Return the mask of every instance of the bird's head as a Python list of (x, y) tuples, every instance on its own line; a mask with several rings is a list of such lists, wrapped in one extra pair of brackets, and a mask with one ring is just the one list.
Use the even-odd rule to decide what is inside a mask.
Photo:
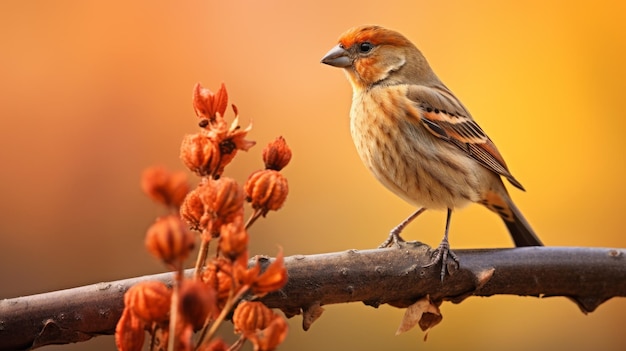
[(326, 64), (344, 69), (355, 90), (367, 89), (376, 84), (401, 84), (405, 83), (424, 84), (438, 81), (421, 52), (405, 37), (401, 33), (378, 26), (366, 25), (351, 28), (340, 36), (338, 45), (334, 47), (322, 58), (321, 62)]

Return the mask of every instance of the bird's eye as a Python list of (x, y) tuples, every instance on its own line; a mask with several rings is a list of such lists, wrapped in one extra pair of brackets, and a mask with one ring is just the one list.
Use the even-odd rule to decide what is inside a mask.
[(369, 42), (363, 42), (358, 45), (358, 49), (360, 53), (367, 53), (371, 51), (373, 49), (374, 45)]

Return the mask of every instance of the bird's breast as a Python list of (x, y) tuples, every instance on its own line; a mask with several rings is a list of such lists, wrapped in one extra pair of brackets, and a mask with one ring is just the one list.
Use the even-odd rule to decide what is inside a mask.
[(479, 177), (483, 176), (479, 165), (455, 146), (434, 136), (422, 125), (419, 108), (406, 97), (406, 86), (389, 86), (354, 93), (350, 116), (350, 129), (358, 154), (366, 166), (383, 185), (412, 205), (430, 208), (455, 208), (479, 200)]

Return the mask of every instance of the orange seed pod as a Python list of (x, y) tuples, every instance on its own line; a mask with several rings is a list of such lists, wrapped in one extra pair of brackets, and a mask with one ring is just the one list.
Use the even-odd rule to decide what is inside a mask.
[(139, 283), (131, 287), (125, 294), (124, 300), (128, 309), (137, 317), (147, 324), (151, 324), (153, 322), (162, 323), (168, 320), (169, 316), (171, 296), (171, 291), (166, 285), (161, 282), (155, 281), (148, 281)]
[(186, 259), (188, 255), (193, 248), (195, 243), (194, 235), (189, 230), (179, 217), (175, 215), (171, 215), (163, 217), (157, 218), (156, 222), (148, 229), (145, 240), (145, 244), (149, 252), (166, 263), (171, 264), (179, 263)]
[(216, 194), (213, 203), (208, 206), (213, 211), (218, 222), (218, 227), (226, 223), (232, 222), (238, 217), (243, 216), (243, 208), (244, 196), (241, 187), (234, 179), (225, 177), (215, 181), (210, 181), (215, 188)]
[(180, 157), (183, 162), (188, 168), (199, 176), (213, 176), (220, 167), (220, 150), (218, 145), (204, 133), (196, 133), (198, 134), (186, 135), (183, 139), (180, 151)]
[(200, 196), (200, 192), (198, 188), (196, 188), (188, 193), (183, 202), (180, 209), (180, 214), (181, 216), (193, 230), (201, 231), (206, 228), (207, 222), (206, 224), (205, 210), (205, 206)]
[(179, 295), (179, 310), (182, 317), (193, 326), (193, 330), (198, 330), (203, 326), (208, 316), (216, 312), (217, 308), (215, 305), (215, 291), (203, 282), (196, 280), (184, 280), (180, 288)]
[(254, 333), (258, 330), (265, 329), (270, 323), (274, 317), (275, 314), (266, 306), (263, 303), (254, 301), (243, 301), (236, 308), (233, 315), (233, 323), (235, 327), (235, 332), (247, 334), (250, 333)]
[(285, 339), (288, 331), (288, 324), (281, 316), (276, 315), (268, 327), (260, 331), (253, 335), (248, 336), (254, 346), (254, 351), (271, 351), (276, 349)]
[(220, 232), (220, 239), (219, 244), (220, 252), (231, 260), (235, 260), (239, 256), (244, 253), (247, 249), (249, 238), (248, 234), (243, 225), (243, 218), (239, 216), (239, 219), (227, 224), (222, 225)]
[(132, 313), (131, 313), (129, 309), (125, 308), (116, 326), (115, 337), (115, 342), (118, 350), (123, 351), (140, 351), (142, 350), (145, 337), (145, 323)]
[(266, 169), (269, 169), (279, 171), (287, 165), (292, 157), (292, 153), (285, 140), (281, 135), (278, 138), (268, 144), (264, 149), (262, 154)]
[(228, 299), (230, 291), (233, 285), (232, 274), (232, 266), (230, 262), (223, 257), (219, 257), (208, 262), (202, 275), (202, 281), (204, 282), (215, 291), (218, 302), (220, 306)]
[(281, 208), (285, 201), (289, 191), (287, 179), (279, 172), (274, 170), (260, 170), (251, 174), (244, 186), (245, 193), (248, 201), (252, 203), (252, 208), (262, 210), (264, 216), (271, 210), (277, 210)]
[(157, 166), (146, 168), (142, 174), (141, 181), (142, 190), (151, 198), (155, 201), (170, 207), (177, 208), (180, 206), (189, 190), (189, 186), (187, 176), (184, 172), (171, 172), (163, 167)]

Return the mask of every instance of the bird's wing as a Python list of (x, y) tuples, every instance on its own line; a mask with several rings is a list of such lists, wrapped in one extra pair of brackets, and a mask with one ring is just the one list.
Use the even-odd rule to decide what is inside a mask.
[(507, 178), (517, 188), (524, 190), (523, 186), (511, 175), (503, 158), (492, 141), (474, 120), (465, 108), (451, 92), (444, 87), (434, 88), (418, 85), (412, 85), (408, 87), (407, 96), (421, 111), (421, 123), (434, 135), (455, 145), (490, 170)]

